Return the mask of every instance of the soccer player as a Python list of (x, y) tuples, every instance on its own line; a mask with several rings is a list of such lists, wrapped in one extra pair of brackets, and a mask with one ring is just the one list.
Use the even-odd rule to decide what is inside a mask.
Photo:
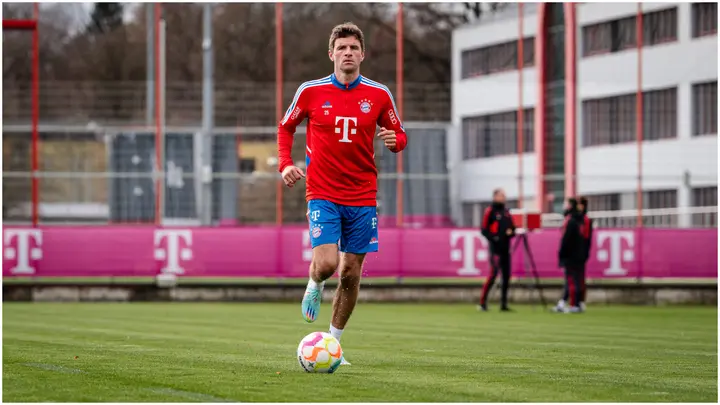
[(507, 296), (509, 285), (511, 269), (510, 250), (510, 244), (511, 240), (515, 235), (515, 226), (509, 211), (505, 206), (506, 198), (504, 191), (500, 188), (493, 191), (493, 204), (485, 210), (481, 226), (481, 233), (488, 241), (490, 253), (491, 275), (486, 280), (483, 287), (480, 300), (480, 310), (487, 311), (487, 296), (496, 279), (498, 272), (501, 272), (502, 278), (501, 301), (501, 311), (509, 311), (507, 304)]
[(581, 313), (582, 309), (579, 303), (583, 301), (583, 283), (588, 251), (588, 241), (590, 237), (590, 222), (588, 217), (583, 214), (583, 206), (579, 202), (572, 210), (565, 222), (564, 226), (564, 230), (558, 254), (559, 262), (565, 266), (569, 293), (569, 302), (570, 308), (564, 312)]
[[(355, 24), (345, 23), (334, 27), (330, 35), (328, 56), (334, 65), (334, 72), (326, 77), (303, 83), (298, 89), (278, 128), (278, 146), (279, 170), (286, 185), (291, 188), (304, 177), (306, 184), (307, 215), (313, 252), (308, 281), (301, 307), (302, 315), (307, 322), (314, 322), (318, 317), (325, 281), (339, 269), (339, 284), (334, 297), (329, 333), (339, 340), (354, 309), (359, 293), (362, 266), (366, 253), (378, 251), (377, 190), (377, 169), (375, 163), (374, 140), (378, 137), (391, 152), (398, 153), (407, 146), (407, 138), (391, 93), (387, 87), (360, 75), (360, 67), (365, 55), (364, 34)], [(291, 148), (296, 127), (307, 118), (306, 155), (306, 174), (291, 160)], [(350, 364), (343, 358), (343, 364)], [(377, 125), (381, 130), (376, 134)]]

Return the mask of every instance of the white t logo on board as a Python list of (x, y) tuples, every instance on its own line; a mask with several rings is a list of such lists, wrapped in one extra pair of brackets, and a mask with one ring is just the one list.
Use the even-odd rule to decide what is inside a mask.
[[(42, 259), (42, 232), (38, 229), (6, 229), (4, 233), (4, 257), (8, 260), (16, 259), (16, 265), (9, 270), (14, 274), (35, 274), (35, 268), (30, 265), (30, 260), (38, 260)], [(33, 240), (37, 246), (31, 249), (30, 245)], [(14, 248), (12, 244), (13, 238), (16, 241)]]
[[(454, 262), (462, 262), (462, 267), (457, 270), (457, 274), (469, 276), (474, 275), (480, 275), (481, 271), (476, 266), (476, 261), (486, 261), (488, 258), (487, 243), (485, 239), (479, 235), (478, 231), (472, 230), (454, 230), (450, 232), (450, 259)], [(452, 248), (460, 241), (458, 248)], [(476, 241), (478, 242), (480, 248), (476, 248)]]
[(358, 129), (349, 127), (349, 123), (352, 122), (357, 127), (357, 117), (348, 117), (336, 116), (335, 121), (335, 126), (342, 120), (342, 127), (335, 127), (335, 133), (338, 134), (342, 133), (342, 137), (339, 142), (349, 143), (353, 142), (349, 139), (349, 135), (355, 135)]
[[(165, 261), (165, 265), (161, 270), (162, 273), (175, 274), (182, 274), (186, 271), (182, 268), (179, 261), (187, 261), (192, 259), (192, 234), (190, 230), (181, 230), (169, 229), (167, 230), (156, 230), (154, 236), (154, 244), (156, 247), (154, 254), (156, 260)], [(166, 250), (160, 246), (163, 239), (166, 241)], [(180, 243), (181, 239), (188, 247), (180, 248)]]
[[(634, 261), (634, 231), (599, 231), (597, 234), (597, 247), (598, 245), (597, 258), (599, 262), (609, 262), (609, 267), (603, 270), (603, 274), (607, 276), (624, 276), (628, 274), (628, 270), (622, 267), (624, 262), (630, 262)], [(624, 240), (627, 245), (627, 249), (623, 249), (622, 243)], [(608, 248), (604, 249), (606, 239)]]

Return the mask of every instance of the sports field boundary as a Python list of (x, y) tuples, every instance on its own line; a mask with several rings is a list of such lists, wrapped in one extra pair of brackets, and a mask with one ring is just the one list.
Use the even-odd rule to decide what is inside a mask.
[[(3, 301), (57, 301), (90, 302), (102, 301), (125, 302), (299, 302), (304, 292), (306, 279), (200, 279), (179, 277), (174, 283), (159, 285), (154, 279), (144, 278), (32, 278), (3, 280)], [(696, 279), (638, 279), (627, 279), (588, 280), (587, 303), (650, 305), (673, 304), (717, 305), (718, 280)], [(385, 279), (367, 278), (363, 280), (359, 300), (365, 302), (477, 302), (485, 278), (463, 279)], [(562, 294), (563, 284), (561, 279), (542, 279), (537, 285), (533, 279), (519, 278), (511, 281), (510, 302), (525, 303), (540, 303), (544, 300), (549, 305), (559, 299)], [(325, 282), (324, 300), (331, 300), (337, 285), (337, 276)], [(499, 280), (491, 296), (498, 295)]]

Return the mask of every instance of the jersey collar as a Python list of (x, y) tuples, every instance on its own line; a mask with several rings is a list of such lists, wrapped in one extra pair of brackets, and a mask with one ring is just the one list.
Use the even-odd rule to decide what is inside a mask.
[(361, 81), (363, 75), (359, 75), (357, 79), (347, 85), (347, 86), (339, 81), (336, 77), (334, 73), (332, 74), (331, 75), (331, 80), (332, 84), (341, 89), (345, 90), (349, 90), (353, 89), (359, 85)]

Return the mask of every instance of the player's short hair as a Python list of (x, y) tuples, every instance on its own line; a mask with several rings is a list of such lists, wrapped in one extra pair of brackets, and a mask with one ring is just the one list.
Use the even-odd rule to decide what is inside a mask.
[(331, 33), (329, 40), (329, 49), (332, 51), (334, 48), (335, 40), (339, 38), (345, 38), (355, 36), (360, 43), (361, 51), (365, 51), (364, 35), (361, 29), (355, 24), (351, 22), (345, 22), (334, 27)]

